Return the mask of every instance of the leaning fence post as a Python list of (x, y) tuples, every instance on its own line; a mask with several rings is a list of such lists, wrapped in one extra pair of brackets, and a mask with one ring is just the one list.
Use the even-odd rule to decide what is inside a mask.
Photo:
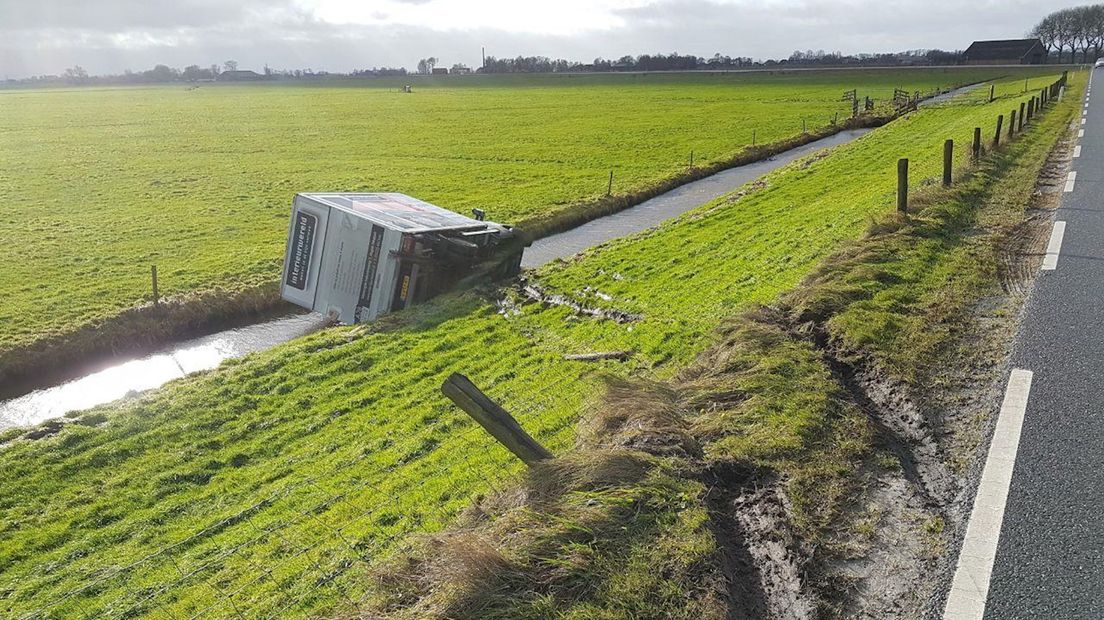
[(897, 211), (903, 213), (907, 212), (908, 194), (908, 173), (909, 161), (906, 157), (898, 160), (898, 180), (897, 203)]
[(1011, 113), (1008, 132), (1008, 136), (1011, 141), (1014, 134), (1017, 120), (1016, 114), (1018, 114), (1014, 108)]
[(524, 431), (513, 417), (476, 387), (467, 377), (458, 373), (452, 373), (441, 386), (442, 393), (468, 414), (490, 434), (507, 448), (516, 456), (528, 465), (552, 458), (552, 454)]
[(153, 298), (153, 303), (154, 307), (159, 307), (159, 293), (158, 289), (157, 266), (155, 265), (151, 265), (152, 294)]
[(994, 147), (999, 146), (1003, 123), (1004, 115), (998, 115), (997, 119), (995, 135), (994, 140)]
[(972, 148), (972, 156), (975, 161), (979, 159), (981, 154), (981, 127), (975, 127)]
[(1021, 101), (1019, 106), (1018, 125), (1018, 131), (1022, 132), (1024, 124), (1025, 116), (1024, 118), (1025, 110), (1025, 103)]
[(952, 139), (947, 139), (944, 144), (943, 159), (943, 187), (949, 187), (952, 183), (952, 175), (953, 153), (954, 143)]

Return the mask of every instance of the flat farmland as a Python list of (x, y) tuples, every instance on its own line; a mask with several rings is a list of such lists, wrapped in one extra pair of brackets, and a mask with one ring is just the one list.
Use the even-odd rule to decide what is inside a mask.
[[(575, 422), (592, 407), (604, 375), (667, 378), (707, 346), (719, 321), (793, 288), (840, 245), (861, 235), (871, 220), (892, 212), (897, 157), (911, 157), (916, 186), (933, 185), (941, 169), (943, 140), (956, 140), (956, 166), (964, 167), (973, 126), (991, 129), (996, 119), (1026, 99), (1008, 79), (993, 104), (972, 96), (908, 115), (836, 150), (804, 159), (773, 173), (750, 193), (719, 199), (655, 229), (598, 247), (575, 260), (553, 262), (531, 275), (539, 285), (592, 306), (627, 311), (639, 316), (628, 324), (575, 314), (565, 307), (528, 302), (515, 290), (455, 293), (389, 318), (375, 328), (334, 328), (177, 382), (153, 393), (96, 409), (54, 436), (36, 441), (11, 441), (0, 456), (0, 572), (0, 609), (17, 618), (41, 610), (58, 617), (316, 617), (361, 600), (368, 588), (364, 570), (411, 534), (437, 531), (480, 494), (519, 469), (509, 455), (438, 394), (440, 383), (450, 372), (464, 372), (512, 411), (535, 437), (557, 452), (573, 444)], [(807, 403), (789, 403), (751, 420), (732, 457), (755, 462), (788, 456), (824, 422)], [(617, 349), (636, 352), (629, 364), (565, 361), (564, 354)], [(1052, 74), (1030, 83), (1031, 88), (1054, 81)]]
[(176, 299), (195, 292), (220, 294), (263, 289), (273, 299), (291, 197), (299, 191), (400, 191), (463, 213), (477, 206), (498, 222), (535, 225), (605, 195), (611, 169), (614, 195), (630, 193), (684, 173), (692, 150), (696, 164), (705, 165), (735, 157), (752, 142), (773, 143), (825, 126), (834, 115), (848, 116), (850, 105), (840, 99), (846, 89), (874, 98), (884, 109), (895, 88), (923, 92), (1015, 73), (1001, 88), (1014, 92), (1034, 70), (962, 69), (844, 71), (706, 75), (494, 76), (443, 80), (413, 80), (414, 93), (400, 93), (401, 81), (353, 81), (322, 85), (219, 85), (25, 91), (0, 91), (0, 234), (10, 241), (0, 246), (0, 372), (19, 361), (20, 351), (48, 339), (74, 341), (150, 300), (149, 265), (158, 264), (162, 294)]

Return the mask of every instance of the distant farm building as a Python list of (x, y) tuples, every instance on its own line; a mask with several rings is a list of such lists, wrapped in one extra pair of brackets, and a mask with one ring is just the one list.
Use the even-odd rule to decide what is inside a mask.
[(432, 74), (435, 75), (447, 75), (448, 73), (448, 69), (446, 68), (433, 68), (432, 70)]
[(230, 71), (224, 71), (218, 75), (216, 79), (220, 81), (252, 81), (265, 79), (263, 78), (265, 77), (251, 70), (234, 70)]
[(1036, 38), (1031, 39), (976, 41), (970, 45), (964, 53), (965, 63), (974, 64), (1010, 65), (1017, 64), (1044, 64), (1047, 57), (1047, 50), (1040, 40)]

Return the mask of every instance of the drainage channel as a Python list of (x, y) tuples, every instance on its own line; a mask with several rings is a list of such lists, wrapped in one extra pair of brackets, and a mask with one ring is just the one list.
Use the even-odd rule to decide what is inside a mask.
[[(264, 350), (320, 329), (325, 319), (316, 313), (282, 318), (176, 343), (150, 355), (119, 363), (64, 383), (0, 402), (0, 430), (37, 425), (41, 422), (159, 387), (167, 382), (198, 371), (215, 368), (225, 360)], [(681, 186), (628, 209), (588, 222), (570, 230), (535, 241), (523, 256), (522, 266), (530, 269), (560, 258), (566, 258), (603, 242), (648, 229), (731, 192), (763, 175), (820, 150), (851, 142), (872, 130), (857, 129), (844, 131), (793, 149), (761, 161), (729, 169)]]
[(728, 194), (748, 183), (787, 164), (818, 151), (848, 143), (867, 133), (872, 129), (847, 130), (787, 151), (767, 159), (722, 171), (708, 177), (688, 183), (630, 208), (583, 224), (567, 231), (537, 240), (525, 252), (522, 262), (524, 268), (538, 267), (558, 258), (565, 258), (604, 242), (651, 228), (715, 199)]

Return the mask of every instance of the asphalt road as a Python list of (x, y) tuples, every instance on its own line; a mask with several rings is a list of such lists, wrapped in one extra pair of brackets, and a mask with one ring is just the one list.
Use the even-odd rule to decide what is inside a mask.
[[(1040, 274), (1027, 305), (1024, 323), (1013, 354), (1012, 367), (1033, 373), (1014, 464), (983, 615), (987, 619), (1104, 619), (1104, 93), (1087, 99), (1079, 155), (1071, 163), (1077, 177), (1067, 187), (1054, 220), (1059, 229), (1065, 223), (1056, 263)], [(1104, 69), (1100, 69), (1092, 83), (1104, 83)]]

